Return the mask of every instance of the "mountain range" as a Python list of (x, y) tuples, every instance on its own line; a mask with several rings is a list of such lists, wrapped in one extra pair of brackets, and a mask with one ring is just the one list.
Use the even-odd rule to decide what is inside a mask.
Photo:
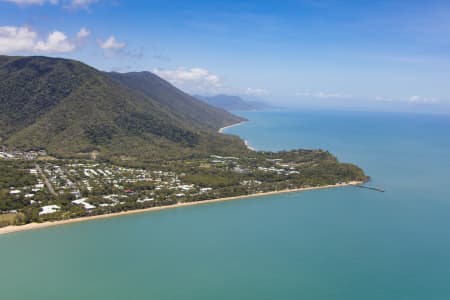
[(166, 81), (149, 72), (117, 73), (102, 72), (81, 62), (61, 58), (0, 56), (0, 144), (21, 149), (44, 149), (56, 157), (86, 157), (95, 151), (100, 157), (123, 160), (180, 158), (213, 153), (228, 155), (247, 151), (243, 141), (234, 136), (220, 134), (216, 131), (221, 127), (240, 122), (244, 119), (219, 108), (204, 103), (176, 88)]

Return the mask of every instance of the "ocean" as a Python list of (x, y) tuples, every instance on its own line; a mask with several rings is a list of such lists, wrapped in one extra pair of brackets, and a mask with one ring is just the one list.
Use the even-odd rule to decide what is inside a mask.
[(412, 300), (417, 299), (450, 300), (450, 116), (417, 114), (319, 111), (267, 111), (263, 112), (238, 112), (251, 121), (226, 129), (225, 133), (238, 134), (257, 150), (275, 150), (301, 148), (319, 148), (329, 150), (341, 160), (359, 165), (372, 178), (368, 185), (386, 189), (385, 193), (351, 187), (295, 193), (202, 205), (86, 222), (0, 236), (0, 299), (258, 299), (275, 299)]

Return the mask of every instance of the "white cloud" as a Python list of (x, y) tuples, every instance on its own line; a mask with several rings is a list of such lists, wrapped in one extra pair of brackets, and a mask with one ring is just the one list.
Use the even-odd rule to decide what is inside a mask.
[(26, 26), (19, 27), (11, 26), (0, 26), (0, 53), (4, 54), (23, 53), (65, 53), (74, 51), (78, 46), (77, 42), (88, 36), (88, 31), (83, 27), (78, 33), (76, 39), (72, 40), (67, 37), (65, 33), (56, 30), (48, 34), (47, 39), (41, 39), (37, 32)]
[(92, 33), (84, 27), (82, 27), (79, 32), (78, 32), (76, 36), (78, 40), (81, 40), (86, 38)]
[(112, 35), (103, 41), (101, 40), (99, 40), (99, 44), (102, 49), (107, 50), (116, 51), (114, 50), (119, 50), (125, 47), (126, 45), (125, 43), (117, 41), (115, 37), (115, 36)]
[(7, 2), (12, 3), (23, 6), (28, 5), (42, 5), (47, 2), (54, 4), (58, 3), (57, 2), (56, 0), (48, 1), (50, 0), (0, 0), (2, 2)]
[(71, 0), (66, 6), (73, 8), (87, 8), (89, 5), (94, 3), (98, 1), (99, 0)]
[(391, 102), (396, 101), (392, 98), (389, 98), (381, 96), (376, 96), (372, 98), (369, 99), (372, 100), (379, 102)]
[(244, 92), (245, 95), (258, 96), (264, 96), (269, 94), (269, 92), (267, 90), (258, 88), (247, 88)]
[(0, 0), (0, 2), (6, 2), (13, 3), (20, 6), (22, 6), (43, 5), (47, 3), (55, 5), (60, 4), (64, 7), (69, 8), (86, 8), (91, 4), (92, 4), (99, 1), (97, 0)]
[(410, 103), (421, 104), (432, 104), (440, 102), (437, 99), (433, 98), (431, 98), (419, 96), (415, 95), (417, 96), (412, 96), (407, 99)]
[(35, 47), (35, 51), (39, 52), (60, 53), (71, 52), (77, 47), (74, 43), (69, 40), (65, 34), (59, 31), (54, 31), (48, 35), (47, 40), (43, 41), (38, 41)]
[(351, 98), (354, 96), (347, 94), (336, 93), (316, 92), (300, 92), (296, 94), (296, 96), (303, 97), (307, 97), (323, 99), (346, 99)]
[(31, 30), (27, 27), (1, 26), (0, 27), (0, 53), (4, 54), (15, 53), (13, 52), (31, 51), (34, 49), (36, 42), (38, 36), (37, 33)]
[(192, 94), (208, 95), (225, 94), (233, 95), (254, 96), (260, 97), (270, 94), (267, 90), (259, 88), (254, 88), (238, 89), (228, 86), (220, 76), (204, 68), (199, 67), (189, 68), (180, 67), (175, 69), (154, 69), (153, 73), (166, 80), (177, 87), (186, 92)]
[(213, 94), (224, 92), (225, 88), (221, 79), (218, 75), (212, 73), (208, 70), (201, 68), (190, 68), (188, 69), (180, 67), (180, 68), (171, 70), (155, 69), (152, 71), (157, 75), (168, 81), (179, 88), (185, 91), (190, 93)]

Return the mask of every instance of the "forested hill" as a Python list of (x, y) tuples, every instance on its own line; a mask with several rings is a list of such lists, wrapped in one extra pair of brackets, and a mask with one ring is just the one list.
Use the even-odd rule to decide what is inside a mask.
[(217, 131), (220, 128), (227, 124), (239, 122), (243, 120), (232, 115), (223, 109), (210, 105), (204, 105), (206, 104), (176, 88), (166, 81), (154, 74), (149, 72), (140, 72), (120, 73), (112, 72), (107, 74), (113, 79), (135, 91), (139, 92), (143, 95), (156, 101), (160, 104), (169, 108), (171, 112), (179, 118), (193, 125), (207, 126)]
[(232, 111), (261, 110), (271, 108), (271, 106), (263, 102), (259, 101), (251, 101), (245, 100), (238, 96), (220, 94), (213, 96), (207, 96), (195, 95), (196, 98), (201, 100), (212, 106), (224, 109), (228, 111)]
[(86, 156), (97, 150), (100, 157), (131, 160), (206, 155), (211, 152), (226, 154), (246, 152), (243, 142), (239, 138), (217, 134), (217, 128), (244, 120), (225, 111), (208, 105), (189, 96), (158, 77), (148, 72), (123, 74), (102, 72), (80, 62), (65, 59), (42, 57), (20, 57), (0, 56), (0, 144), (25, 149), (45, 149), (54, 155), (63, 157)]
[(204, 96), (196, 95), (195, 97), (205, 102), (210, 105), (228, 110), (250, 110), (254, 109), (253, 105), (245, 101), (241, 98), (237, 96), (223, 95), (208, 96)]

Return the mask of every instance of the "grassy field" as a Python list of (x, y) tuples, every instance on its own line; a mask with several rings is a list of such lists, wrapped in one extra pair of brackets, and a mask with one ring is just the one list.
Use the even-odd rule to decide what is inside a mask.
[(15, 213), (8, 213), (6, 214), (0, 214), (0, 227), (4, 227), (9, 225), (13, 225), (15, 224), (15, 220), (19, 217), (19, 214)]

